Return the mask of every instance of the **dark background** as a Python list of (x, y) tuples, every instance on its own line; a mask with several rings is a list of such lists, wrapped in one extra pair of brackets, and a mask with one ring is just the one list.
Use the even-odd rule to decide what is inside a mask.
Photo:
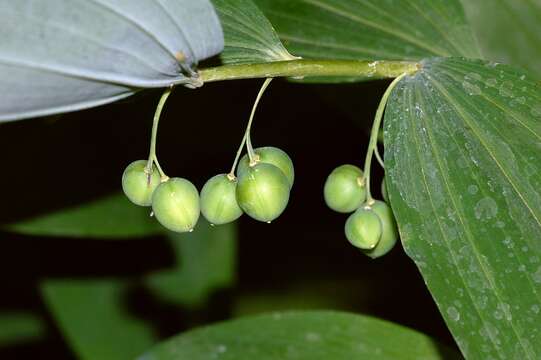
[[(406, 257), (399, 243), (389, 255), (372, 261), (349, 245), (342, 231), (346, 216), (332, 212), (324, 205), (322, 187), (328, 173), (339, 164), (352, 163), (362, 167), (371, 123), (380, 98), (388, 82), (383, 81), (346, 85), (303, 85), (278, 80), (272, 83), (260, 104), (251, 135), (255, 146), (276, 146), (286, 151), (294, 161), (296, 177), (289, 205), (284, 214), (271, 225), (257, 222), (245, 216), (240, 219), (238, 282), (236, 288), (216, 293), (210, 309), (190, 313), (153, 302), (137, 292), (133, 293), (133, 311), (151, 322), (165, 338), (196, 325), (229, 318), (243, 302), (243, 298), (255, 295), (269, 298), (268, 311), (281, 306), (271, 301), (297, 294), (310, 294), (324, 299), (324, 307), (373, 315), (420, 330), (452, 345), (453, 341), (413, 262)], [(147, 157), (151, 121), (160, 90), (141, 93), (125, 101), (94, 109), (60, 116), (4, 124), (0, 124), (2, 211), (0, 223), (6, 223), (94, 199), (100, 196), (119, 191), (122, 171), (129, 162)], [(152, 238), (118, 242), (29, 237), (0, 232), (0, 312), (33, 309), (44, 315), (48, 324), (48, 337), (42, 341), (0, 349), (0, 359), (70, 359), (74, 356), (47, 312), (36, 287), (40, 278), (71, 276), (133, 276), (165, 266), (172, 260), (163, 238)], [(261, 80), (248, 80), (208, 84), (199, 90), (178, 89), (169, 100), (160, 125), (158, 152), (160, 162), (169, 175), (189, 178), (200, 189), (206, 180), (216, 174), (228, 171), (240, 140)], [(373, 189), (378, 195), (382, 172), (377, 163), (373, 162)], [(297, 303), (296, 308), (318, 307), (308, 296), (305, 303)]]

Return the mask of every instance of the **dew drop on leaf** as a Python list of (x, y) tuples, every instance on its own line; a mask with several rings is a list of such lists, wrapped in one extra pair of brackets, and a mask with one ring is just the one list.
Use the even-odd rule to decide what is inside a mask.
[(451, 307), (448, 308), (447, 311), (448, 316), (454, 321), (459, 321), (460, 319), (460, 314), (456, 308), (451, 306)]
[(477, 202), (474, 210), (475, 212), (475, 217), (479, 220), (488, 220), (494, 218), (498, 212), (498, 208), (497, 204), (493, 199), (489, 197), (485, 197)]

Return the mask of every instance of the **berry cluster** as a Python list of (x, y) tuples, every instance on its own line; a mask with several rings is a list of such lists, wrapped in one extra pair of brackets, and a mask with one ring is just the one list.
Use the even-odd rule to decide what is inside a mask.
[[(253, 148), (250, 136), (251, 126), (258, 103), (272, 79), (266, 79), (257, 96), (242, 141), (238, 150), (230, 172), (217, 175), (208, 180), (203, 187), (200, 194), (191, 182), (182, 178), (169, 178), (163, 171), (156, 157), (156, 137), (158, 124), (163, 107), (172, 89), (167, 89), (160, 100), (154, 118), (149, 158), (133, 162), (126, 168), (122, 177), (122, 186), (125, 194), (134, 203), (141, 206), (152, 206), (152, 211), (157, 220), (167, 229), (177, 232), (185, 232), (193, 230), (201, 214), (212, 224), (220, 225), (235, 221), (244, 213), (256, 220), (269, 223), (278, 217), (286, 209), (294, 179), (294, 168), (290, 157), (283, 151), (274, 147)], [(398, 238), (396, 223), (390, 207), (383, 201), (373, 199), (370, 192), (370, 173), (372, 157), (374, 154), (383, 167), (384, 163), (378, 152), (377, 139), (384, 109), (391, 90), (404, 75), (393, 81), (385, 93), (377, 110), (366, 156), (364, 172), (354, 165), (342, 165), (333, 170), (327, 179), (324, 188), (324, 198), (330, 208), (341, 213), (351, 213), (345, 224), (345, 234), (350, 243), (359, 248), (369, 257), (376, 258), (384, 255), (392, 249)], [(245, 145), (248, 153), (238, 160)], [(383, 179), (382, 186), (382, 195), (386, 198), (385, 184)]]
[[(346, 164), (338, 167), (331, 172), (324, 185), (324, 196), (326, 204), (333, 210), (342, 213), (353, 213), (347, 219), (345, 225), (345, 235), (350, 243), (372, 258), (383, 256), (393, 248), (398, 238), (395, 221), (390, 207), (383, 201), (371, 199), (367, 199), (366, 182), (362, 170), (353, 165)], [(385, 185), (383, 181), (382, 192)]]
[[(292, 161), (285, 152), (275, 147), (264, 147), (253, 149), (250, 136), (251, 126), (257, 106), (261, 97), (272, 79), (267, 79), (260, 90), (253, 107), (247, 127), (232, 167), (229, 173), (216, 175), (207, 181), (199, 194), (195, 186), (188, 180), (181, 178), (169, 178), (162, 170), (156, 156), (156, 140), (157, 128), (162, 109), (172, 89), (165, 91), (158, 105), (154, 119), (149, 159), (135, 161), (126, 168), (122, 177), (122, 188), (129, 200), (140, 206), (152, 206), (152, 211), (157, 220), (170, 231), (181, 232), (193, 231), (201, 213), (213, 225), (225, 224), (236, 220), (244, 213), (257, 220), (269, 223), (278, 217), (286, 208), (294, 180), (294, 169)], [(245, 144), (248, 153), (238, 162)]]
[[(378, 151), (377, 141), (383, 117), (385, 107), (392, 90), (396, 85), (406, 74), (402, 74), (393, 81), (384, 93), (377, 110), (373, 124), (364, 166), (364, 172), (359, 168), (353, 165), (342, 165), (333, 170), (326, 180), (324, 187), (324, 195), (325, 201), (330, 208), (341, 213), (353, 213), (347, 218), (344, 229), (346, 237), (351, 244), (360, 249), (365, 254), (372, 258), (378, 258), (388, 253), (395, 245), (399, 236), (395, 219), (391, 209), (386, 202), (372, 198), (370, 187), (370, 173), (373, 154), (384, 168), (384, 162)], [(381, 190), (383, 197), (387, 202), (387, 191), (384, 178), (381, 185)]]
[(262, 147), (255, 150), (255, 157), (250, 161), (247, 155), (240, 161), (237, 170), (238, 177), (232, 174), (220, 174), (209, 179), (203, 187), (200, 196), (194, 184), (184, 178), (161, 178), (155, 165), (149, 169), (147, 160), (138, 160), (128, 165), (122, 176), (122, 188), (129, 200), (140, 206), (152, 206), (153, 214), (162, 225), (171, 231), (180, 232), (193, 231), (201, 213), (212, 224), (225, 224), (236, 220), (244, 213), (259, 221), (272, 222), (286, 209), (294, 177), (293, 163), (285, 152), (275, 147)]

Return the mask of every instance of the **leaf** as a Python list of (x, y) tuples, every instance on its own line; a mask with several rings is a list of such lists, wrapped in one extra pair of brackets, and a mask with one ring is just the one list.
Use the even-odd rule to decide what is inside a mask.
[(113, 360), (132, 359), (139, 353), (153, 344), (156, 340), (156, 336), (144, 323), (128, 312), (126, 305), (126, 297), (127, 283), (121, 280), (48, 280), (42, 284), (42, 294), (49, 309), (53, 314), (64, 335), (81, 360)]
[(453, 58), (428, 60), (420, 72), (400, 82), (391, 97), (385, 117), (385, 157), (387, 186), (405, 250), (418, 266), (430, 291), (463, 353), (468, 359), (541, 359), (541, 223), (541, 89), (532, 78), (510, 66)]
[(223, 34), (217, 17), (209, 0), (145, 0), (136, 2), (125, 0), (50, 0), (45, 2), (36, 0), (0, 0), (0, 94), (0, 121), (20, 119), (82, 109), (114, 101), (132, 94), (139, 88), (164, 87), (174, 84), (194, 83), (192, 67), (200, 60), (219, 53), (223, 46)]
[(177, 263), (173, 269), (162, 271), (149, 275), (144, 281), (155, 296), (166, 302), (193, 308), (202, 306), (216, 290), (230, 287), (234, 284), (236, 277), (236, 227), (234, 223), (212, 227), (206, 221), (200, 220), (194, 232), (187, 234), (168, 233), (168, 239), (175, 252)]
[[(130, 293), (131, 289), (140, 285), (140, 279), (119, 278), (102, 280), (88, 279), (72, 279), (46, 280), (41, 285), (42, 293), (48, 308), (53, 315), (66, 339), (80, 359), (120, 360), (133, 358), (147, 349), (157, 341), (157, 335), (153, 332), (152, 324), (142, 321), (129, 311), (129, 305), (133, 299), (134, 293)], [(174, 268), (156, 272), (142, 279), (150, 290), (152, 297), (165, 305), (177, 305), (179, 313), (187, 307), (200, 309), (207, 305), (210, 298), (216, 290), (232, 286), (235, 279), (236, 261), (236, 229), (234, 224), (212, 227), (208, 223), (202, 222), (197, 225), (194, 232), (189, 234), (170, 234), (169, 238), (177, 260)]]
[(539, 80), (541, 76), (541, 64), (539, 60), (541, 56), (541, 4), (540, 0), (528, 1), (502, 0), (486, 1), (478, 1), (462, 0), (467, 15), (478, 39), (479, 45), (485, 58), (491, 60), (522, 67), (534, 73)]
[(78, 206), (61, 210), (53, 213), (40, 216), (14, 224), (3, 226), (6, 230), (27, 235), (86, 238), (101, 238), (112, 239), (140, 237), (155, 235), (163, 232), (163, 227), (150, 217), (150, 208), (134, 206), (123, 194), (119, 193), (108, 197)]
[(285, 49), (271, 24), (255, 4), (250, 0), (212, 0), (220, 18), (224, 33), (225, 43), (225, 47), (220, 57), (224, 64), (259, 63), (297, 59)]
[(352, 1), (330, 0), (255, 0), (274, 25), (288, 49), (296, 55), (312, 58), (356, 59), (369, 60), (415, 60), (428, 57), (457, 55), (478, 58), (479, 54), (459, 0), (409, 0), (405, 1), (383, 0), (364, 0)]
[(0, 348), (17, 344), (30, 342), (44, 337), (46, 332), (46, 327), (43, 320), (38, 316), (30, 312), (11, 312), (9, 313), (0, 313)]
[(217, 358), (225, 360), (276, 360), (312, 360), (391, 359), (395, 360), (408, 359), (460, 359), (459, 355), (437, 344), (427, 336), (397, 325), (368, 317), (344, 313), (320, 311), (309, 312), (300, 312), (278, 313), (230, 321), (184, 333), (161, 344), (139, 358), (139, 360), (158, 360), (181, 359), (199, 360)]

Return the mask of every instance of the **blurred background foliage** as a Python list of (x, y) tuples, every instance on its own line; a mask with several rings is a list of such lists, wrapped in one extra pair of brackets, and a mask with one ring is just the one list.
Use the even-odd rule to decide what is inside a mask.
[[(0, 186), (4, 188), (0, 239), (0, 275), (2, 286), (0, 301), (0, 359), (48, 358), (63, 359), (76, 358), (129, 359), (149, 348), (150, 344), (196, 326), (249, 314), (290, 309), (333, 309), (368, 314), (412, 327), (452, 345), (452, 339), (413, 262), (407, 258), (399, 245), (386, 257), (372, 261), (349, 245), (342, 232), (345, 217), (326, 208), (321, 191), (327, 174), (340, 163), (362, 164), (371, 122), (380, 97), (388, 83), (384, 81), (346, 85), (305, 85), (276, 81), (263, 99), (254, 124), (253, 139), (256, 146), (274, 145), (287, 151), (294, 161), (297, 175), (288, 210), (272, 225), (256, 222), (244, 216), (232, 226), (210, 227), (202, 220), (192, 235), (165, 234), (148, 216), (148, 209), (135, 208), (119, 194), (121, 172), (130, 161), (147, 157), (151, 117), (160, 93), (151, 91), (109, 106), (54, 117), (0, 125), (0, 151), (5, 155)], [(207, 84), (200, 90), (176, 89), (165, 110), (159, 134), (158, 155), (168, 175), (190, 178), (200, 188), (209, 177), (229, 170), (260, 80)], [(381, 180), (382, 170), (376, 167), (376, 185)]]

